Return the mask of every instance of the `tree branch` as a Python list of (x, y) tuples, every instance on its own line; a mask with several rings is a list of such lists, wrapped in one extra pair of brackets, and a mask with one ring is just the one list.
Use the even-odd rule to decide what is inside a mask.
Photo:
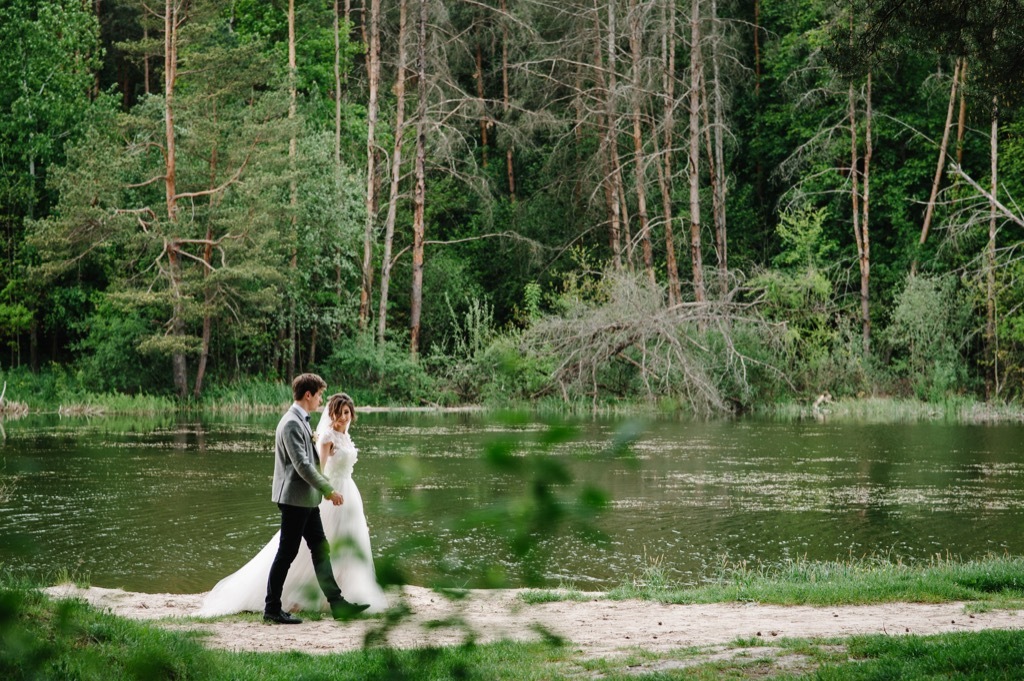
[(951, 168), (955, 174), (964, 180), (982, 196), (984, 197), (1003, 214), (1006, 218), (1019, 225), (1024, 227), (1024, 219), (1013, 212), (988, 191), (981, 186), (969, 175), (964, 171), (960, 165), (954, 163)]

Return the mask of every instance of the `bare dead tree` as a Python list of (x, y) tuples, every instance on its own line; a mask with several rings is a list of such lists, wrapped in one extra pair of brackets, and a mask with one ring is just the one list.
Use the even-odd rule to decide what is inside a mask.
[[(595, 404), (600, 395), (615, 390), (608, 372), (620, 366), (643, 384), (649, 398), (672, 397), (684, 401), (697, 413), (728, 412), (733, 408), (724, 391), (723, 377), (742, 391), (748, 384), (748, 370), (756, 365), (786, 380), (780, 370), (747, 357), (734, 343), (731, 335), (737, 328), (757, 329), (760, 336), (770, 341), (779, 335), (780, 328), (764, 321), (757, 311), (757, 303), (738, 303), (738, 289), (716, 302), (665, 304), (665, 290), (651, 283), (642, 275), (610, 271), (604, 276), (604, 303), (582, 305), (566, 314), (541, 320), (530, 328), (522, 339), (531, 354), (549, 359), (555, 365), (548, 390), (559, 391), (567, 401), (572, 395), (590, 395)], [(718, 339), (712, 351), (709, 339)]]
[(416, 119), (415, 186), (414, 195), (413, 236), (413, 271), (410, 320), (410, 351), (413, 358), (417, 358), (419, 351), (420, 319), (422, 304), (422, 290), (424, 255), (425, 223), (425, 172), (427, 109), (427, 33), (428, 14), (427, 0), (419, 0), (419, 8), (417, 24), (417, 81), (418, 101)]
[[(509, 80), (509, 31), (505, 17), (508, 13), (507, 0), (500, 0), (500, 9), (502, 14), (501, 33), (502, 96), (502, 108), (503, 118), (507, 118), (511, 110)], [(516, 182), (514, 168), (514, 145), (510, 143), (506, 145), (506, 172), (510, 198), (516, 201)]]
[(710, 107), (713, 111), (713, 123), (709, 128), (714, 141), (711, 167), (712, 179), (712, 215), (715, 229), (718, 264), (719, 291), (722, 296), (729, 292), (726, 205), (727, 190), (724, 151), (725, 122), (724, 117), (724, 100), (721, 71), (722, 49), (722, 29), (717, 7), (717, 0), (711, 0), (709, 23), (711, 30), (710, 46), (713, 84)]
[(986, 279), (986, 322), (985, 337), (986, 351), (991, 366), (986, 383), (986, 399), (999, 395), (1000, 389), (998, 369), (998, 344), (996, 310), (997, 306), (996, 295), (996, 252), (997, 218), (998, 213), (995, 202), (998, 191), (998, 162), (999, 104), (998, 95), (993, 95), (992, 106), (990, 136), (990, 198), (988, 233), (985, 262)]
[[(813, 203), (821, 197), (805, 192), (806, 185), (828, 176), (840, 179), (839, 183), (819, 193), (849, 196), (851, 220), (857, 252), (857, 267), (859, 275), (859, 310), (862, 349), (865, 354), (870, 352), (871, 341), (870, 294), (871, 259), (870, 212), (870, 170), (873, 151), (873, 135), (872, 74), (870, 68), (862, 83), (856, 78), (841, 79), (833, 70), (821, 69), (821, 53), (809, 57), (807, 70), (795, 76), (813, 74), (813, 84), (802, 83), (798, 85), (801, 102), (823, 100), (833, 104), (830, 117), (823, 120), (818, 131), (781, 164), (778, 173), (792, 177), (812, 162), (819, 162), (823, 158), (841, 158), (843, 145), (848, 163), (804, 174), (786, 194), (783, 205), (788, 207)], [(853, 36), (854, 15), (844, 11), (834, 20), (849, 24)]]
[(1024, 243), (1017, 239), (1005, 239), (1000, 243), (1000, 231), (1011, 225), (1018, 230), (1024, 227), (1024, 209), (998, 181), (998, 144), (999, 124), (998, 101), (993, 101), (990, 144), (990, 178), (986, 186), (958, 164), (951, 163), (948, 171), (961, 185), (948, 187), (940, 192), (937, 203), (943, 206), (946, 214), (941, 224), (948, 234), (941, 247), (956, 248), (962, 253), (962, 243), (976, 243), (978, 233), (986, 233), (985, 246), (963, 266), (962, 274), (972, 280), (979, 282), (984, 293), (986, 314), (984, 326), (977, 330), (984, 340), (988, 369), (986, 392), (989, 399), (999, 397), (1006, 383), (1007, 377), (999, 362), (999, 320), (1021, 314), (1021, 309), (999, 309), (999, 291), (1004, 277), (1012, 277), (1015, 270), (1024, 260)]
[[(676, 54), (676, 0), (665, 0), (661, 3), (662, 21), (661, 43), (662, 51), (662, 89), (664, 94), (663, 105), (662, 129), (663, 149), (656, 148), (655, 153), (662, 161), (657, 165), (659, 188), (661, 194), (665, 236), (666, 258), (666, 267), (668, 279), (668, 298), (670, 305), (681, 302), (681, 291), (675, 249), (673, 229), (674, 214), (671, 195), (671, 180), (673, 176), (674, 113), (677, 103), (675, 96), (675, 87), (677, 79), (675, 74)], [(655, 134), (653, 143), (658, 144), (659, 137)]]
[(699, 171), (699, 154), (701, 131), (701, 101), (700, 94), (704, 66), (701, 51), (701, 0), (691, 0), (690, 30), (689, 152), (688, 167), (690, 202), (690, 251), (694, 297), (697, 302), (705, 302), (707, 298), (704, 280), (702, 248), (701, 241), (701, 217)]
[(642, 61), (643, 11), (649, 9), (647, 3), (642, 7), (634, 0), (630, 0), (629, 35), (632, 86), (631, 107), (632, 134), (634, 145), (634, 176), (639, 235), (642, 251), (644, 273), (653, 285), (655, 281), (652, 241), (651, 237), (647, 203), (646, 184), (647, 159), (645, 149), (643, 126), (643, 115), (645, 86)]
[[(954, 71), (952, 76), (948, 108), (939, 148), (935, 172), (933, 178), (929, 198), (926, 206), (919, 243), (919, 247), (923, 246), (927, 239), (934, 213), (936, 198), (939, 191), (943, 170), (948, 164), (948, 144), (963, 64), (963, 58), (958, 58), (955, 64)], [(911, 275), (916, 274), (918, 263), (916, 256), (911, 263)], [(963, 145), (958, 143), (958, 150)]]
[(406, 82), (405, 74), (407, 66), (407, 0), (399, 0), (399, 24), (397, 42), (397, 61), (394, 90), (396, 99), (395, 109), (394, 142), (391, 160), (389, 193), (381, 269), (380, 298), (378, 313), (377, 339), (379, 343), (384, 343), (387, 320), (387, 309), (392, 266), (392, 253), (399, 197), (399, 186), (402, 173), (402, 161), (405, 130)]
[[(342, 108), (341, 103), (342, 99), (341, 92), (342, 81), (341, 66), (341, 42), (340, 30), (341, 20), (340, 9), (338, 0), (334, 0), (333, 9), (334, 66), (334, 75), (335, 123), (334, 156), (336, 166), (341, 167), (341, 148)], [(349, 8), (346, 3), (346, 15), (345, 19), (347, 22)]]
[[(297, 115), (297, 72), (296, 49), (296, 17), (294, 0), (289, 0), (287, 12), (288, 30), (288, 73), (289, 107), (288, 118), (292, 124), (292, 132), (289, 143), (289, 172), (290, 176), (289, 197), (292, 252), (290, 263), (291, 270), (297, 269), (297, 241), (298, 207), (297, 155), (298, 134), (294, 125)], [(293, 298), (289, 303), (289, 310), (287, 326), (287, 376), (293, 376), (296, 372), (298, 345), (298, 328), (295, 302)]]
[(376, 164), (377, 152), (376, 129), (379, 109), (378, 96), (380, 77), (380, 0), (370, 0), (369, 37), (367, 64), (369, 94), (367, 112), (367, 171), (366, 216), (363, 245), (362, 274), (362, 283), (360, 299), (359, 325), (361, 330), (366, 330), (369, 319), (373, 280), (373, 266), (372, 255), (375, 238), (377, 171)]
[(966, 113), (967, 109), (966, 98), (966, 87), (967, 63), (966, 58), (961, 58), (961, 65), (959, 93), (959, 110), (957, 130), (957, 142), (956, 147), (957, 151), (956, 160), (957, 165), (962, 164), (963, 160), (963, 154), (964, 140), (966, 125)]

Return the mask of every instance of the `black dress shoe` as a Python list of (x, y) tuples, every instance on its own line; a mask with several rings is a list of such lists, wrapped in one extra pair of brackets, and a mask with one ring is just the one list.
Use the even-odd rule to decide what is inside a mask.
[(337, 620), (345, 620), (352, 619), (371, 606), (368, 604), (361, 604), (348, 602), (344, 598), (331, 604), (331, 610), (333, 618)]
[(265, 622), (280, 624), (301, 624), (303, 620), (283, 611), (275, 613), (264, 613), (263, 618)]

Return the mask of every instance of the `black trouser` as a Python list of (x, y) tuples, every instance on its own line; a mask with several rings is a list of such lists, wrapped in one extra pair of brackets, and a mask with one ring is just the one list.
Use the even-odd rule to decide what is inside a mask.
[(282, 605), (281, 600), (284, 583), (289, 569), (300, 548), (301, 541), (304, 539), (311, 553), (315, 573), (320, 587), (329, 603), (333, 604), (341, 600), (341, 592), (334, 577), (329, 555), (329, 546), (324, 532), (318, 507), (309, 508), (282, 504), (278, 504), (281, 514), (281, 531), (279, 547), (269, 574), (265, 608), (265, 613), (272, 614), (280, 612)]

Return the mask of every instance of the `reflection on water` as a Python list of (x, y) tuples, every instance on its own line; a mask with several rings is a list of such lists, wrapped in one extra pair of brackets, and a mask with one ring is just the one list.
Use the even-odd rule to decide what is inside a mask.
[[(480, 454), (494, 440), (514, 438), (513, 456), (520, 460), (534, 453), (548, 453), (569, 468), (578, 484), (593, 484), (611, 495), (608, 509), (593, 519), (604, 535), (599, 540), (566, 527), (541, 539), (536, 548), (544, 584), (596, 589), (612, 587), (656, 562), (678, 581), (695, 582), (726, 555), (732, 561), (772, 561), (796, 557), (826, 560), (877, 553), (920, 559), (946, 551), (970, 559), (990, 552), (1024, 554), (1024, 462), (1018, 452), (1023, 427), (932, 424), (871, 425), (807, 422), (656, 420), (642, 425), (629, 457), (608, 454), (617, 433), (636, 425), (613, 420), (580, 422), (571, 441), (551, 436), (551, 426), (534, 420), (512, 423), (487, 415), (362, 414), (352, 433), (361, 452), (355, 475), (363, 497), (378, 562), (396, 561), (413, 583), (428, 584), (442, 575), (457, 584), (474, 585), (486, 567), (495, 567), (517, 586), (525, 579), (522, 564), (501, 540), (508, 530), (462, 519), (523, 497), (529, 484), (511, 471), (486, 465)], [(77, 419), (37, 416), (7, 423), (0, 453), (7, 493), (0, 496), (0, 564), (46, 577), (65, 572), (86, 577), (95, 585), (153, 592), (204, 591), (250, 558), (276, 530), (277, 509), (269, 500), (275, 415), (247, 417), (204, 417), (202, 421), (128, 418)]]

